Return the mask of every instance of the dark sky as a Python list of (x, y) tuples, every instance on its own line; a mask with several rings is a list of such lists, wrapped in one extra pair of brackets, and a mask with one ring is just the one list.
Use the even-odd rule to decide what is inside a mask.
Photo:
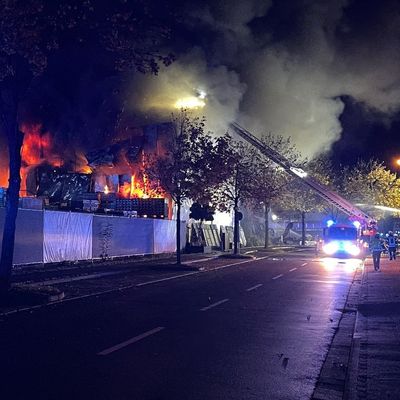
[(68, 47), (51, 58), (48, 71), (31, 92), (25, 111), (27, 116), (44, 124), (64, 147), (71, 140), (86, 149), (111, 139), (115, 132), (133, 124), (149, 123), (168, 119), (178, 99), (206, 92), (206, 106), (199, 112), (206, 115), (211, 130), (221, 134), (234, 119), (256, 133), (269, 132), (290, 136), (304, 154), (310, 156), (329, 149), (336, 163), (353, 163), (356, 159), (374, 157), (390, 163), (392, 157), (400, 153), (399, 116), (400, 85), (400, 2), (392, 0), (379, 1), (365, 0), (249, 0), (209, 1), (173, 1), (177, 18), (167, 50), (175, 52), (178, 60), (171, 66), (161, 70), (157, 77), (132, 72), (113, 76), (109, 74), (109, 60), (91, 47)]

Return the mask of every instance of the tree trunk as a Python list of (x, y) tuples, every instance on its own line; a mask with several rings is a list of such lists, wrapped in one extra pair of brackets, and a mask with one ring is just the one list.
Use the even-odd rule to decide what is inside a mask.
[(302, 234), (301, 245), (304, 246), (305, 246), (306, 237), (305, 226), (305, 214), (306, 214), (303, 210), (301, 213), (301, 220)]
[(238, 199), (235, 199), (234, 212), (234, 234), (233, 253), (234, 255), (238, 255), (240, 253), (239, 246), (240, 246), (239, 239), (239, 231), (238, 206)]
[(177, 265), (181, 265), (181, 226), (180, 222), (181, 216), (181, 199), (178, 195), (176, 203), (177, 207), (176, 226), (176, 263)]
[(269, 246), (269, 220), (270, 206), (269, 202), (265, 202), (264, 214), (265, 230), (264, 243), (264, 247), (266, 250)]
[(4, 294), (9, 290), (13, 259), (15, 236), (16, 219), (18, 211), (19, 194), (21, 181), (20, 175), (21, 161), (21, 149), (23, 141), (23, 133), (19, 131), (15, 113), (10, 116), (3, 115), (3, 127), (5, 127), (8, 140), (9, 158), (9, 186), (7, 190), (5, 223), (3, 231), (2, 248), (0, 262), (0, 294)]

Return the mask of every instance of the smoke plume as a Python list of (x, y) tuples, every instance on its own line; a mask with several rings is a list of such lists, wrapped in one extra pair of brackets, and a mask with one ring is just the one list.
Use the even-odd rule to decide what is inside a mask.
[(178, 98), (203, 89), (207, 94), (206, 107), (198, 111), (207, 117), (209, 128), (219, 133), (226, 130), (229, 122), (236, 120), (257, 133), (269, 132), (290, 136), (305, 156), (311, 156), (330, 147), (340, 136), (342, 128), (339, 119), (344, 109), (343, 96), (349, 96), (388, 122), (399, 111), (400, 87), (399, 75), (400, 5), (394, 1), (381, 2), (340, 0), (315, 2), (306, 0), (288, 1), (251, 1), (243, 2), (239, 0), (227, 3), (210, 1), (200, 7), (195, 4), (187, 4), (185, 28), (191, 38), (196, 37), (196, 46), (188, 41), (177, 62), (155, 77), (148, 77), (133, 82), (134, 92), (128, 107), (150, 114), (168, 115), (173, 109), (173, 105)]

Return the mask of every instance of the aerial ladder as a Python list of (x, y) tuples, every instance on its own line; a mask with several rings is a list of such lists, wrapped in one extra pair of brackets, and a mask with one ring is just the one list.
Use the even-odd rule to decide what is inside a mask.
[(301, 180), (305, 184), (314, 190), (319, 196), (333, 205), (339, 210), (355, 220), (358, 220), (364, 229), (375, 224), (374, 218), (373, 218), (333, 191), (310, 176), (301, 168), (295, 165), (286, 158), (248, 131), (236, 123), (232, 123), (231, 126), (234, 131), (242, 138), (258, 149), (262, 154), (266, 156), (282, 168), (290, 175)]

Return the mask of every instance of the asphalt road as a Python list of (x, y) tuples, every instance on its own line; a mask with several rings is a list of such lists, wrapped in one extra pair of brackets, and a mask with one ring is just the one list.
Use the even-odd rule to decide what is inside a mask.
[[(109, 400), (236, 399), (310, 399), (321, 368), (336, 328), (354, 275), (343, 268), (327, 269), (319, 262), (300, 254), (283, 259), (261, 259), (209, 272), (192, 274), (178, 279), (170, 279), (115, 292), (80, 299), (0, 318), (0, 399), (105, 399)], [(95, 281), (108, 280), (104, 277)]]

